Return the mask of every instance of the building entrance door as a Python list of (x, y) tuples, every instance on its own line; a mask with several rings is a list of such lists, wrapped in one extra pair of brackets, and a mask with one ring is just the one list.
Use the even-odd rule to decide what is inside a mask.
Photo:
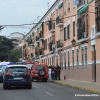
[(93, 82), (96, 82), (96, 52), (95, 45), (93, 45), (92, 48), (93, 52), (92, 50), (92, 57), (93, 61), (92, 68), (92, 78)]

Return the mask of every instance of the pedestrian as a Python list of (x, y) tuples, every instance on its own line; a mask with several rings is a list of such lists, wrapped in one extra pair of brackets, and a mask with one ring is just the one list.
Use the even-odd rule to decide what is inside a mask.
[(52, 69), (49, 67), (48, 73), (49, 75), (49, 80), (53, 79), (51, 77), (51, 75)]
[(52, 69), (52, 73), (51, 71), (52, 79), (53, 80), (55, 80), (55, 72), (53, 67)]
[(57, 76), (58, 71), (56, 65), (55, 67), (55, 80), (57, 80), (57, 78), (58, 74)]
[(60, 76), (61, 68), (57, 63), (57, 70), (58, 80), (60, 80)]

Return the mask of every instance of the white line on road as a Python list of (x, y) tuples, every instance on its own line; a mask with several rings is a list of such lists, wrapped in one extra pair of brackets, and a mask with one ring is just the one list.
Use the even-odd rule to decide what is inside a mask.
[(54, 95), (46, 91), (45, 92), (51, 96), (52, 96)]
[(38, 89), (40, 88), (36, 86), (35, 86), (34, 87)]

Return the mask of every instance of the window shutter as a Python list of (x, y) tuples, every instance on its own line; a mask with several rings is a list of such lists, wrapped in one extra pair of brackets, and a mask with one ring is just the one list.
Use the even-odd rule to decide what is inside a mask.
[(64, 41), (66, 41), (66, 26), (64, 29)]

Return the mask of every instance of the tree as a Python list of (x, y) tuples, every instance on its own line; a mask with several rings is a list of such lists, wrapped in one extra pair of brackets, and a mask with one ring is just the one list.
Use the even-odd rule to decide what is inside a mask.
[(18, 49), (14, 49), (10, 51), (9, 56), (10, 57), (8, 57), (11, 62), (15, 62), (18, 61), (19, 58), (22, 58), (22, 49), (20, 48)]
[(12, 50), (14, 47), (14, 43), (12, 42), (13, 41), (3, 36), (0, 36), (0, 61), (8, 60), (8, 55), (11, 49)]

